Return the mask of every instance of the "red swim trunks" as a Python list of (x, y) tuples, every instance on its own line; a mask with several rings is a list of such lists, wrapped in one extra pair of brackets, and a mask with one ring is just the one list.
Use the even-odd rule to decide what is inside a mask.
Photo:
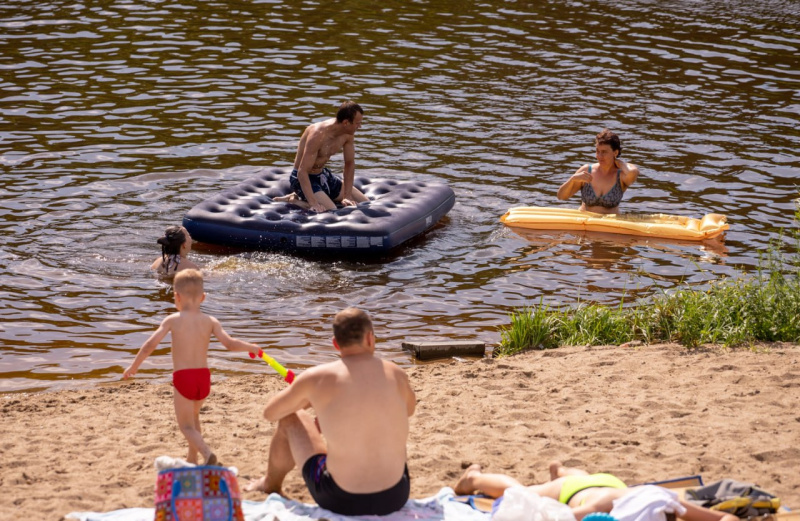
[(173, 384), (176, 390), (184, 397), (188, 399), (197, 401), (205, 399), (210, 394), (211, 379), (210, 370), (207, 368), (194, 368), (175, 371), (173, 374)]

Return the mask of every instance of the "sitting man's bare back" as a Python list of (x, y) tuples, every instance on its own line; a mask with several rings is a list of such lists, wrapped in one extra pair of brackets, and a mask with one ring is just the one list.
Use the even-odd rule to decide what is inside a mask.
[[(367, 201), (367, 197), (354, 186), (355, 160), (354, 136), (361, 124), (364, 110), (356, 103), (347, 100), (340, 107), (335, 118), (312, 124), (306, 128), (299, 142), (290, 181), (293, 193), (275, 198), (276, 201), (287, 201), (317, 212), (322, 212), (336, 209), (338, 203), (348, 206)], [(344, 164), (343, 179), (338, 178), (325, 166), (330, 158), (339, 151), (343, 152)]]
[[(343, 515), (386, 515), (403, 507), (410, 494), (410, 480), (406, 463), (406, 446), (409, 429), (409, 418), (414, 412), (416, 401), (405, 372), (394, 363), (384, 361), (374, 356), (375, 338), (369, 316), (361, 310), (350, 307), (337, 314), (334, 320), (334, 345), (340, 352), (342, 359), (306, 370), (291, 385), (269, 400), (264, 413), (266, 419), (279, 422), (269, 449), (267, 475), (250, 483), (244, 489), (282, 493), (283, 479), (294, 466), (299, 466), (310, 493), (319, 506)], [(302, 409), (312, 407), (317, 414), (318, 427), (313, 417)]]

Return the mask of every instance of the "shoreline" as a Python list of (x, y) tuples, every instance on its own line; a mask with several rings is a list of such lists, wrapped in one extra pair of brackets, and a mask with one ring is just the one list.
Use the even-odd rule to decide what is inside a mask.
[[(420, 365), (407, 370), (419, 404), (410, 424), (408, 458), (413, 498), (427, 497), (454, 483), (469, 463), (480, 463), (487, 472), (508, 473), (526, 484), (547, 480), (547, 463), (554, 459), (592, 471), (611, 472), (630, 484), (701, 474), (706, 484), (725, 478), (754, 483), (780, 498), (785, 506), (800, 509), (800, 447), (800, 414), (795, 407), (800, 397), (800, 346), (780, 343), (749, 349), (689, 349), (672, 343), (631, 348), (615, 346), (563, 347), (497, 359), (472, 359)], [(33, 519), (59, 519), (73, 511), (109, 511), (124, 508), (153, 506), (154, 458), (163, 455), (185, 457), (186, 445), (174, 421), (171, 386), (134, 380), (84, 389), (0, 394), (1, 432), (0, 484), (6, 492), (0, 500), (0, 510)], [(200, 413), (206, 440), (224, 464), (238, 467), (240, 486), (265, 472), (268, 443), (275, 427), (261, 416), (267, 397), (286, 385), (273, 372), (256, 375), (213, 379), (212, 392)], [(293, 499), (312, 502), (297, 471), (291, 472), (284, 490)], [(264, 500), (264, 493), (242, 493), (246, 500)]]

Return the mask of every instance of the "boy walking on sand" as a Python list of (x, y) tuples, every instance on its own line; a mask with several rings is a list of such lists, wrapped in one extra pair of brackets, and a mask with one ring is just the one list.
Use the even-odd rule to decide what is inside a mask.
[(205, 298), (202, 274), (196, 269), (186, 269), (177, 273), (173, 282), (175, 304), (178, 311), (164, 319), (158, 328), (142, 346), (132, 364), (124, 371), (123, 380), (134, 376), (142, 362), (151, 354), (167, 334), (171, 333), (173, 369), (174, 407), (179, 427), (189, 444), (187, 461), (197, 464), (199, 451), (207, 465), (219, 465), (217, 458), (202, 438), (199, 417), (199, 412), (210, 391), (211, 380), (207, 362), (207, 351), (212, 333), (230, 351), (248, 351), (255, 354), (260, 348), (254, 344), (232, 338), (224, 330), (217, 319), (202, 312), (199, 307)]

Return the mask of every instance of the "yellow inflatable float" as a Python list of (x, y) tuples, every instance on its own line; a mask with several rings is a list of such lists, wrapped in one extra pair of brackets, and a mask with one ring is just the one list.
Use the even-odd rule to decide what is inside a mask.
[(553, 207), (516, 207), (509, 210), (500, 218), (506, 226), (542, 230), (587, 231), (697, 241), (717, 237), (729, 228), (724, 215), (714, 213), (705, 215), (702, 219), (664, 214), (631, 214), (609, 215), (581, 211), (576, 209)]

